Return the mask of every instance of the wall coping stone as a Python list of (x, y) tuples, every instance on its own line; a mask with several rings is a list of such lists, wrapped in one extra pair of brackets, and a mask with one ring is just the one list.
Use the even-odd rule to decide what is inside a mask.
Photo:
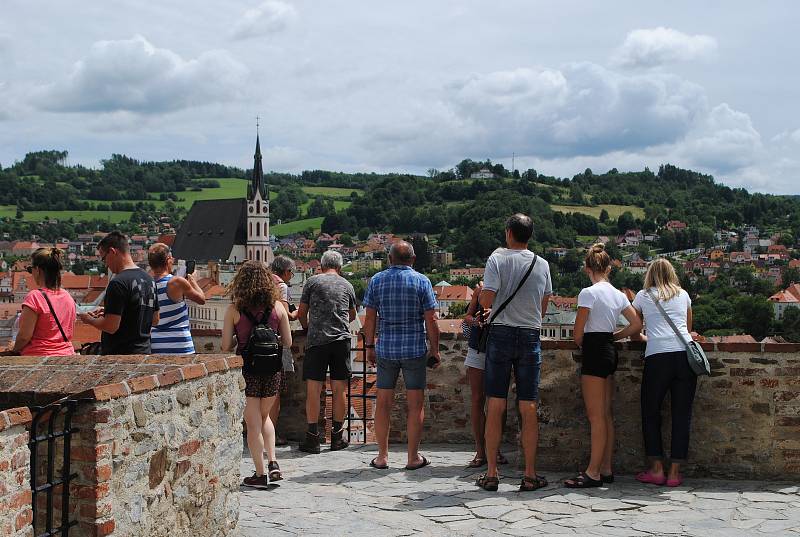
[(0, 411), (0, 432), (18, 425), (28, 425), (32, 420), (32, 415), (28, 407), (18, 407)]
[(243, 363), (240, 356), (226, 356), (207, 359), (203, 357), (199, 358), (202, 362), (180, 366), (157, 375), (147, 375), (133, 378), (120, 382), (98, 386), (77, 394), (73, 397), (101, 401), (123, 398), (133, 394), (149, 391), (163, 387), (167, 387), (185, 381), (206, 377), (211, 374), (241, 368)]
[[(180, 356), (144, 355), (75, 356), (57, 357), (0, 357), (0, 374), (7, 370), (13, 376), (5, 386), (0, 382), (0, 393), (26, 395), (40, 392), (52, 395), (52, 401), (66, 397), (100, 401), (106, 401), (173, 385), (186, 381), (206, 377), (211, 374), (242, 368), (242, 357), (225, 354), (197, 354)], [(91, 380), (87, 375), (95, 374)], [(0, 424), (6, 423), (4, 416)], [(92, 379), (98, 383), (93, 386)]]

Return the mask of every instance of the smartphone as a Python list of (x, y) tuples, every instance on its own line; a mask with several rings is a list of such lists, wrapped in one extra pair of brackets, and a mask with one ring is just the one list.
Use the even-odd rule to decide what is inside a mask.
[(289, 311), (289, 312), (293, 312), (297, 310), (297, 307), (295, 305), (290, 303), (288, 307)]
[(439, 361), (435, 356), (431, 355), (429, 355), (427, 359), (427, 367), (430, 368), (434, 368), (439, 362)]
[(186, 275), (193, 274), (195, 270), (196, 265), (196, 261), (194, 260), (188, 260), (186, 263)]

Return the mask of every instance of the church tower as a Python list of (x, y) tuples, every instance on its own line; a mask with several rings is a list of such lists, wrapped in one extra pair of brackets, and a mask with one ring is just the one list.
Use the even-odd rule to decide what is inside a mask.
[(247, 259), (252, 260), (263, 261), (269, 264), (273, 259), (273, 254), (269, 242), (269, 201), (268, 190), (264, 180), (259, 137), (257, 133), (256, 147), (254, 158), (253, 174), (248, 188), (247, 199)]

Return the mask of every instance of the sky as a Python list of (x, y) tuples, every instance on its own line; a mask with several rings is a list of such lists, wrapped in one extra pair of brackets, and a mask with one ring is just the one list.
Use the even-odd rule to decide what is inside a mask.
[(251, 167), (257, 115), (266, 170), (297, 172), (307, 169), (426, 172), (429, 168), (448, 169), (464, 158), (489, 159), (522, 170), (533, 168), (544, 174), (570, 177), (588, 167), (594, 171), (655, 169), (664, 162), (713, 174), (719, 183), (763, 192), (800, 195), (800, 37), (800, 3), (790, 0), (757, 2), (728, 0), (653, 2), (630, 1), (440, 0), (209, 0), (143, 2), (139, 0), (4, 0), (0, 16), (0, 164), (6, 167), (29, 151), (47, 149), (69, 150), (69, 162), (95, 166), (115, 152), (143, 160), (195, 159)]

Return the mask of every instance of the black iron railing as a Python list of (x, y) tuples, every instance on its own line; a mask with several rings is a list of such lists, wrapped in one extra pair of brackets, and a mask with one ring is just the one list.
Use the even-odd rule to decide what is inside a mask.
[[(33, 414), (29, 441), (33, 520), (35, 537), (47, 537), (54, 536), (67, 537), (72, 526), (76, 525), (77, 521), (70, 521), (70, 482), (77, 477), (77, 473), (71, 473), (70, 464), (70, 452), (72, 435), (79, 430), (71, 426), (72, 417), (78, 404), (77, 400), (63, 400), (44, 407), (30, 407)], [(55, 516), (56, 489), (60, 489), (60, 517)], [(39, 450), (46, 442), (46, 460), (38, 456)], [(56, 473), (56, 467), (60, 461), (61, 468), (58, 477)], [(61, 519), (56, 526), (56, 517)], [(60, 450), (56, 451), (60, 440)], [(60, 418), (61, 426), (57, 426)], [(40, 467), (45, 463), (45, 468)]]
[[(361, 353), (361, 371), (352, 371), (352, 376), (350, 382), (348, 382), (347, 401), (347, 411), (348, 415), (347, 426), (348, 441), (351, 437), (352, 423), (361, 421), (363, 433), (363, 443), (367, 444), (368, 432), (367, 424), (374, 421), (374, 410), (371, 417), (368, 417), (368, 401), (374, 401), (377, 397), (374, 395), (369, 394), (368, 381), (368, 375), (375, 375), (368, 371), (368, 365), (366, 357), (366, 349), (363, 345), (363, 332), (359, 336), (363, 346), (351, 349), (351, 356), (355, 353)], [(359, 377), (362, 379), (360, 393), (354, 394), (352, 388), (352, 379)], [(361, 416), (354, 416), (354, 405), (352, 404), (354, 399), (360, 399), (363, 403), (361, 406), (362, 409)]]

